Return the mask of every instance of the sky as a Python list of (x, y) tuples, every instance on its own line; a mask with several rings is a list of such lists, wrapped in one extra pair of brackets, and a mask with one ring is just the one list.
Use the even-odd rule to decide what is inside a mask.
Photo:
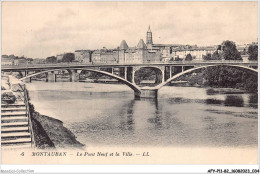
[(66, 52), (73, 52), (79, 49), (100, 49), (104, 47), (109, 48), (115, 48), (119, 46), (122, 40), (126, 40), (128, 46), (133, 47), (137, 45), (140, 39), (145, 40), (149, 24), (153, 33), (153, 42), (159, 44), (185, 44), (203, 46), (220, 44), (225, 40), (231, 40), (239, 44), (249, 43), (257, 41), (258, 35), (258, 25), (257, 2), (2, 2), (2, 54), (22, 56), (33, 58), (44, 58)]

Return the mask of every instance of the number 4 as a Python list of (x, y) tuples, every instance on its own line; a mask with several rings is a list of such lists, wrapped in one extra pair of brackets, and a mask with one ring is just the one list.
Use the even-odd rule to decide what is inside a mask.
[(23, 152), (19, 155), (24, 156), (24, 152)]

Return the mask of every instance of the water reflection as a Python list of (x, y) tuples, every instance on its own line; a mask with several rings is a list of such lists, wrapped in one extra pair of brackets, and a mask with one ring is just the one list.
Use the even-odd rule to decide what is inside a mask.
[[(135, 100), (132, 90), (122, 90), (122, 86), (118, 85), (86, 84), (74, 83), (76, 91), (69, 91), (70, 87), (55, 82), (56, 87), (49, 90), (39, 90), (43, 84), (39, 84), (36, 91), (30, 91), (30, 96), (37, 109), (40, 113), (48, 115), (47, 111), (53, 111), (48, 116), (54, 116), (64, 122), (65, 126), (69, 128), (77, 137), (80, 142), (89, 145), (98, 145), (102, 144), (115, 145), (131, 145), (135, 146), (139, 145), (190, 146), (196, 145), (201, 146), (228, 146), (251, 145), (257, 145), (257, 109), (248, 105), (257, 105), (257, 94), (253, 95), (249, 94), (239, 94), (238, 96), (223, 94), (206, 95), (206, 89), (188, 87), (184, 88), (174, 87), (166, 87), (161, 92), (158, 100), (145, 99)], [(108, 89), (113, 91), (106, 92)], [(38, 85), (34, 83), (29, 85)]]
[(258, 106), (258, 94), (252, 94), (250, 95), (249, 96), (249, 106), (252, 107), (257, 108)]
[(229, 106), (242, 107), (244, 106), (244, 101), (242, 97), (242, 96), (227, 95), (225, 100), (224, 103), (225, 106)]
[(179, 97), (173, 97), (175, 98), (170, 98), (167, 100), (169, 104), (178, 104), (185, 103), (189, 103), (193, 101), (199, 101), (194, 99), (190, 99)]
[(148, 99), (141, 99), (144, 101), (149, 102), (151, 107), (153, 108), (154, 112), (154, 113), (153, 117), (149, 118), (148, 117), (148, 122), (152, 123), (154, 125), (155, 129), (159, 129), (163, 128), (162, 112), (160, 107), (159, 106), (158, 99), (152, 99), (146, 100)]
[(239, 90), (235, 90), (231, 88), (216, 88), (212, 89), (214, 88), (208, 88), (210, 89), (206, 89), (206, 94), (209, 95), (224, 94), (244, 94), (245, 92), (246, 91)]
[(209, 89), (207, 89), (206, 92), (207, 95), (214, 95), (219, 93), (219, 92), (211, 88)]
[(216, 105), (222, 104), (222, 101), (217, 99), (207, 99), (205, 100), (206, 104), (218, 104)]
[[(155, 129), (162, 129), (163, 127), (162, 108), (163, 107), (159, 106), (159, 103), (157, 99), (135, 99), (133, 100), (132, 100), (123, 106), (120, 111), (120, 115), (122, 115), (120, 122), (119, 128), (122, 130), (134, 131), (135, 129), (135, 123), (137, 118), (135, 117), (141, 117), (143, 116), (135, 113), (133, 112), (137, 109), (134, 107), (144, 104), (148, 106), (149, 108), (150, 113), (154, 113), (151, 115), (149, 113), (146, 121), (152, 124)], [(144, 115), (145, 113), (147, 108), (143, 108)]]
[[(134, 127), (133, 110), (135, 102), (135, 100), (131, 100), (130, 102), (126, 104), (121, 108), (120, 115), (124, 116), (125, 114), (126, 116), (126, 118), (122, 117), (121, 118), (120, 122), (119, 129), (123, 130), (134, 131)], [(125, 111), (125, 107), (126, 109), (126, 113), (124, 113)]]
[[(209, 98), (204, 100), (206, 104), (211, 105), (220, 105), (229, 106), (242, 107), (246, 106), (256, 108), (258, 107), (258, 95), (256, 94), (251, 94), (247, 96), (249, 97), (237, 96), (231, 95), (227, 95), (225, 98), (225, 100), (222, 100), (214, 98)], [(244, 101), (247, 100), (247, 102)], [(211, 95), (213, 95), (212, 93)]]

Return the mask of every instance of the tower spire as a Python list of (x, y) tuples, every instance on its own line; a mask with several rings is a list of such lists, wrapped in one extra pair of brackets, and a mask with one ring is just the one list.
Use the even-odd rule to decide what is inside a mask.
[(150, 30), (150, 25), (149, 25), (146, 37), (146, 44), (153, 44), (152, 35), (151, 28)]
[(151, 32), (150, 26), (149, 24), (148, 31), (149, 32)]

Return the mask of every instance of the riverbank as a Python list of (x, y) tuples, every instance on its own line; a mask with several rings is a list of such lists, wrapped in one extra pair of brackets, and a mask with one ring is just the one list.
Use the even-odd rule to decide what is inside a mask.
[(179, 83), (169, 85), (169, 86), (180, 87), (190, 87), (203, 88), (207, 89), (206, 93), (208, 94), (206, 95), (224, 94), (242, 94), (246, 93), (251, 94), (249, 93), (253, 93), (255, 92), (251, 92), (243, 89), (230, 88), (216, 87), (211, 87), (203, 85), (194, 84), (190, 84), (188, 81), (187, 83), (183, 83), (177, 84)]
[(177, 81), (185, 81), (188, 83), (182, 84), (177, 85), (179, 86), (183, 86), (196, 87), (209, 88), (207, 87), (213, 88), (224, 89), (221, 91), (226, 91), (227, 88), (231, 89), (232, 88), (234, 92), (239, 91), (251, 93), (257, 93), (258, 91), (258, 79), (257, 74), (253, 74), (250, 72), (247, 73), (237, 69), (233, 68), (228, 68), (210, 67), (203, 71), (201, 70), (195, 71), (197, 72), (189, 73), (185, 74), (175, 79)]
[(32, 115), (32, 122), (34, 131), (35, 143), (36, 147), (40, 149), (48, 149), (61, 148), (80, 149), (84, 147), (85, 145), (76, 140), (76, 137), (70, 130), (63, 126), (63, 122), (57, 119), (52, 118), (48, 116), (42, 115), (41, 114), (37, 112), (33, 112)]

